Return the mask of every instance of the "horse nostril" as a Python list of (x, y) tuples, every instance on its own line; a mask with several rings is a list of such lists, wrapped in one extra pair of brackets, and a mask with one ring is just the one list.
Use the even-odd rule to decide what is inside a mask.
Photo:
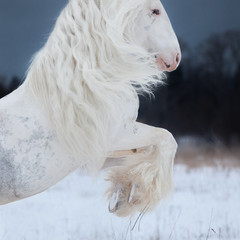
[(165, 65), (168, 69), (169, 68), (172, 66), (169, 64), (165, 63)]
[(180, 57), (178, 52), (176, 58), (176, 63), (179, 63)]

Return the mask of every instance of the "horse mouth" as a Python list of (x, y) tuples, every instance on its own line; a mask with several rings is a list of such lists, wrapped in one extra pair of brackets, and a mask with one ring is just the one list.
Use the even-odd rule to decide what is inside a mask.
[(176, 59), (176, 61), (171, 64), (170, 64), (167, 62), (161, 57), (156, 55), (156, 57), (155, 55), (157, 65), (159, 69), (159, 70), (169, 72), (171, 72), (177, 69), (178, 66), (180, 61), (180, 56), (181, 55), (177, 54)]
[(171, 65), (167, 63), (161, 58), (157, 58), (156, 62), (159, 69), (159, 70), (164, 71), (171, 72)]

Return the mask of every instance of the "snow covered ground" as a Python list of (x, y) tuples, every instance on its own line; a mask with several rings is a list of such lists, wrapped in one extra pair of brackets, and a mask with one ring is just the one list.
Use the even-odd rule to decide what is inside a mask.
[(0, 240), (101, 240), (122, 240), (126, 239), (149, 240), (201, 240), (214, 239), (227, 240), (240, 239), (240, 169), (222, 169), (221, 167), (193, 168), (190, 169), (183, 165), (177, 164), (174, 171), (175, 183), (175, 193), (172, 199), (168, 202), (162, 203), (155, 211), (150, 214), (146, 214), (136, 225), (131, 232), (136, 218), (129, 220), (128, 218), (120, 219), (107, 212), (107, 203), (103, 195), (107, 183), (104, 182), (104, 176), (101, 176), (98, 180), (94, 180), (86, 176), (81, 176), (79, 171), (74, 173), (50, 189), (40, 194), (24, 200), (7, 205), (0, 206)]

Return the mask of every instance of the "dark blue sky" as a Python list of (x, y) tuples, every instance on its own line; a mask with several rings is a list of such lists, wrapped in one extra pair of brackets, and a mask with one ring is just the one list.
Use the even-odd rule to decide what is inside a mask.
[[(68, 0), (0, 0), (0, 74), (9, 77), (16, 75), (23, 77), (32, 56), (45, 42), (50, 32), (59, 13)], [(174, 28), (177, 35), (193, 46), (194, 46), (212, 33), (216, 33), (223, 32), (230, 29), (240, 30), (240, 17), (239, 13), (240, 7), (240, 0), (161, 0), (166, 9), (172, 22)]]

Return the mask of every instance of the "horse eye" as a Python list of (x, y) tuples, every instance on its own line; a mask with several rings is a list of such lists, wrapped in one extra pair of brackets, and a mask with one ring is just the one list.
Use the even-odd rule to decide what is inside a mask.
[(152, 12), (152, 14), (156, 15), (160, 15), (160, 13), (159, 9), (153, 9)]

